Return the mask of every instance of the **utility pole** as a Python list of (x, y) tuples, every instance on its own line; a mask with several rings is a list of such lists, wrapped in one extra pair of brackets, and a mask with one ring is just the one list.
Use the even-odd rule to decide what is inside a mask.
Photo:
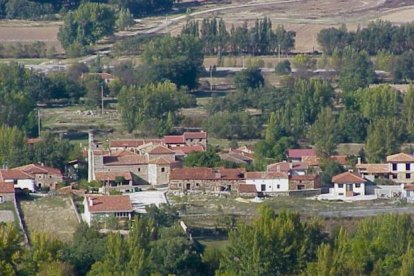
[(103, 117), (104, 111), (104, 97), (103, 88), (103, 84), (101, 84), (101, 112)]
[(281, 61), (281, 46), (279, 42), (278, 47), (278, 54), (279, 64)]
[(212, 76), (213, 72), (213, 68), (211, 65), (209, 69), (210, 73), (210, 92), (212, 92), (213, 85), (212, 82), (213, 81)]
[(41, 124), (40, 113), (40, 109), (38, 106), (37, 110), (38, 128), (38, 137), (40, 137), (41, 131)]

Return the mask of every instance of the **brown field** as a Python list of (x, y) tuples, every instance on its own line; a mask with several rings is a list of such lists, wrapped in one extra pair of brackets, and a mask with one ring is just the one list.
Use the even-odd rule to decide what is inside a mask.
[(57, 51), (63, 51), (60, 42), (58, 41), (57, 34), (60, 26), (56, 24), (52, 25), (51, 24), (45, 25), (35, 24), (31, 25), (28, 23), (19, 21), (13, 22), (8, 22), (1, 22), (0, 27), (0, 43), (5, 44), (9, 44), (18, 43), (27, 44), (32, 43), (38, 41), (45, 42), (48, 47), (55, 47)]

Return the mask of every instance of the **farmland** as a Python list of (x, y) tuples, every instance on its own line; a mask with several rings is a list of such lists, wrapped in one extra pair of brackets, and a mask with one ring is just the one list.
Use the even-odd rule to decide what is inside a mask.
[(71, 207), (70, 198), (57, 197), (47, 197), (21, 201), (21, 206), (23, 213), (24, 219), (29, 235), (30, 236), (37, 232), (43, 232), (53, 237), (67, 242), (72, 240), (73, 233), (75, 232), (78, 222), (75, 212)]

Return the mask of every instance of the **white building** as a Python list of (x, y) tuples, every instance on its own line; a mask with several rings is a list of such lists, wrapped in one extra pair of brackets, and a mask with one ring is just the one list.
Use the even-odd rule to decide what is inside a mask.
[(400, 153), (388, 156), (387, 157), (387, 161), (390, 165), (391, 179), (398, 183), (403, 184), (407, 184), (414, 183), (414, 156), (409, 154), (403, 153)]
[(287, 174), (282, 172), (246, 172), (246, 184), (255, 185), (257, 191), (265, 193), (286, 192), (290, 191), (289, 190), (289, 179)]
[(366, 180), (360, 176), (350, 172), (345, 172), (340, 174), (333, 177), (332, 182), (334, 183), (333, 196), (342, 197), (365, 196), (366, 192), (365, 191), (365, 186)]
[(0, 170), (0, 182), (10, 183), (14, 183), (14, 188), (18, 188), (24, 190), (29, 190), (30, 192), (34, 192), (35, 190), (35, 180), (34, 176), (23, 171), (19, 169), (8, 169), (4, 170)]
[(97, 195), (86, 195), (84, 201), (84, 213), (83, 217), (89, 226), (94, 222), (99, 222), (113, 216), (119, 219), (130, 220), (132, 216), (133, 210), (131, 202), (129, 196), (125, 195), (101, 196)]

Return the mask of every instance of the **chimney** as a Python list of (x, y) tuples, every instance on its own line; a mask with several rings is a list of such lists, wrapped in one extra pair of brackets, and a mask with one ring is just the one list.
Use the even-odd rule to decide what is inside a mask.
[(93, 202), (93, 198), (92, 197), (88, 197), (88, 200), (89, 206), (93, 206), (94, 205)]
[(361, 157), (358, 157), (357, 160), (357, 164), (360, 165), (361, 163)]

